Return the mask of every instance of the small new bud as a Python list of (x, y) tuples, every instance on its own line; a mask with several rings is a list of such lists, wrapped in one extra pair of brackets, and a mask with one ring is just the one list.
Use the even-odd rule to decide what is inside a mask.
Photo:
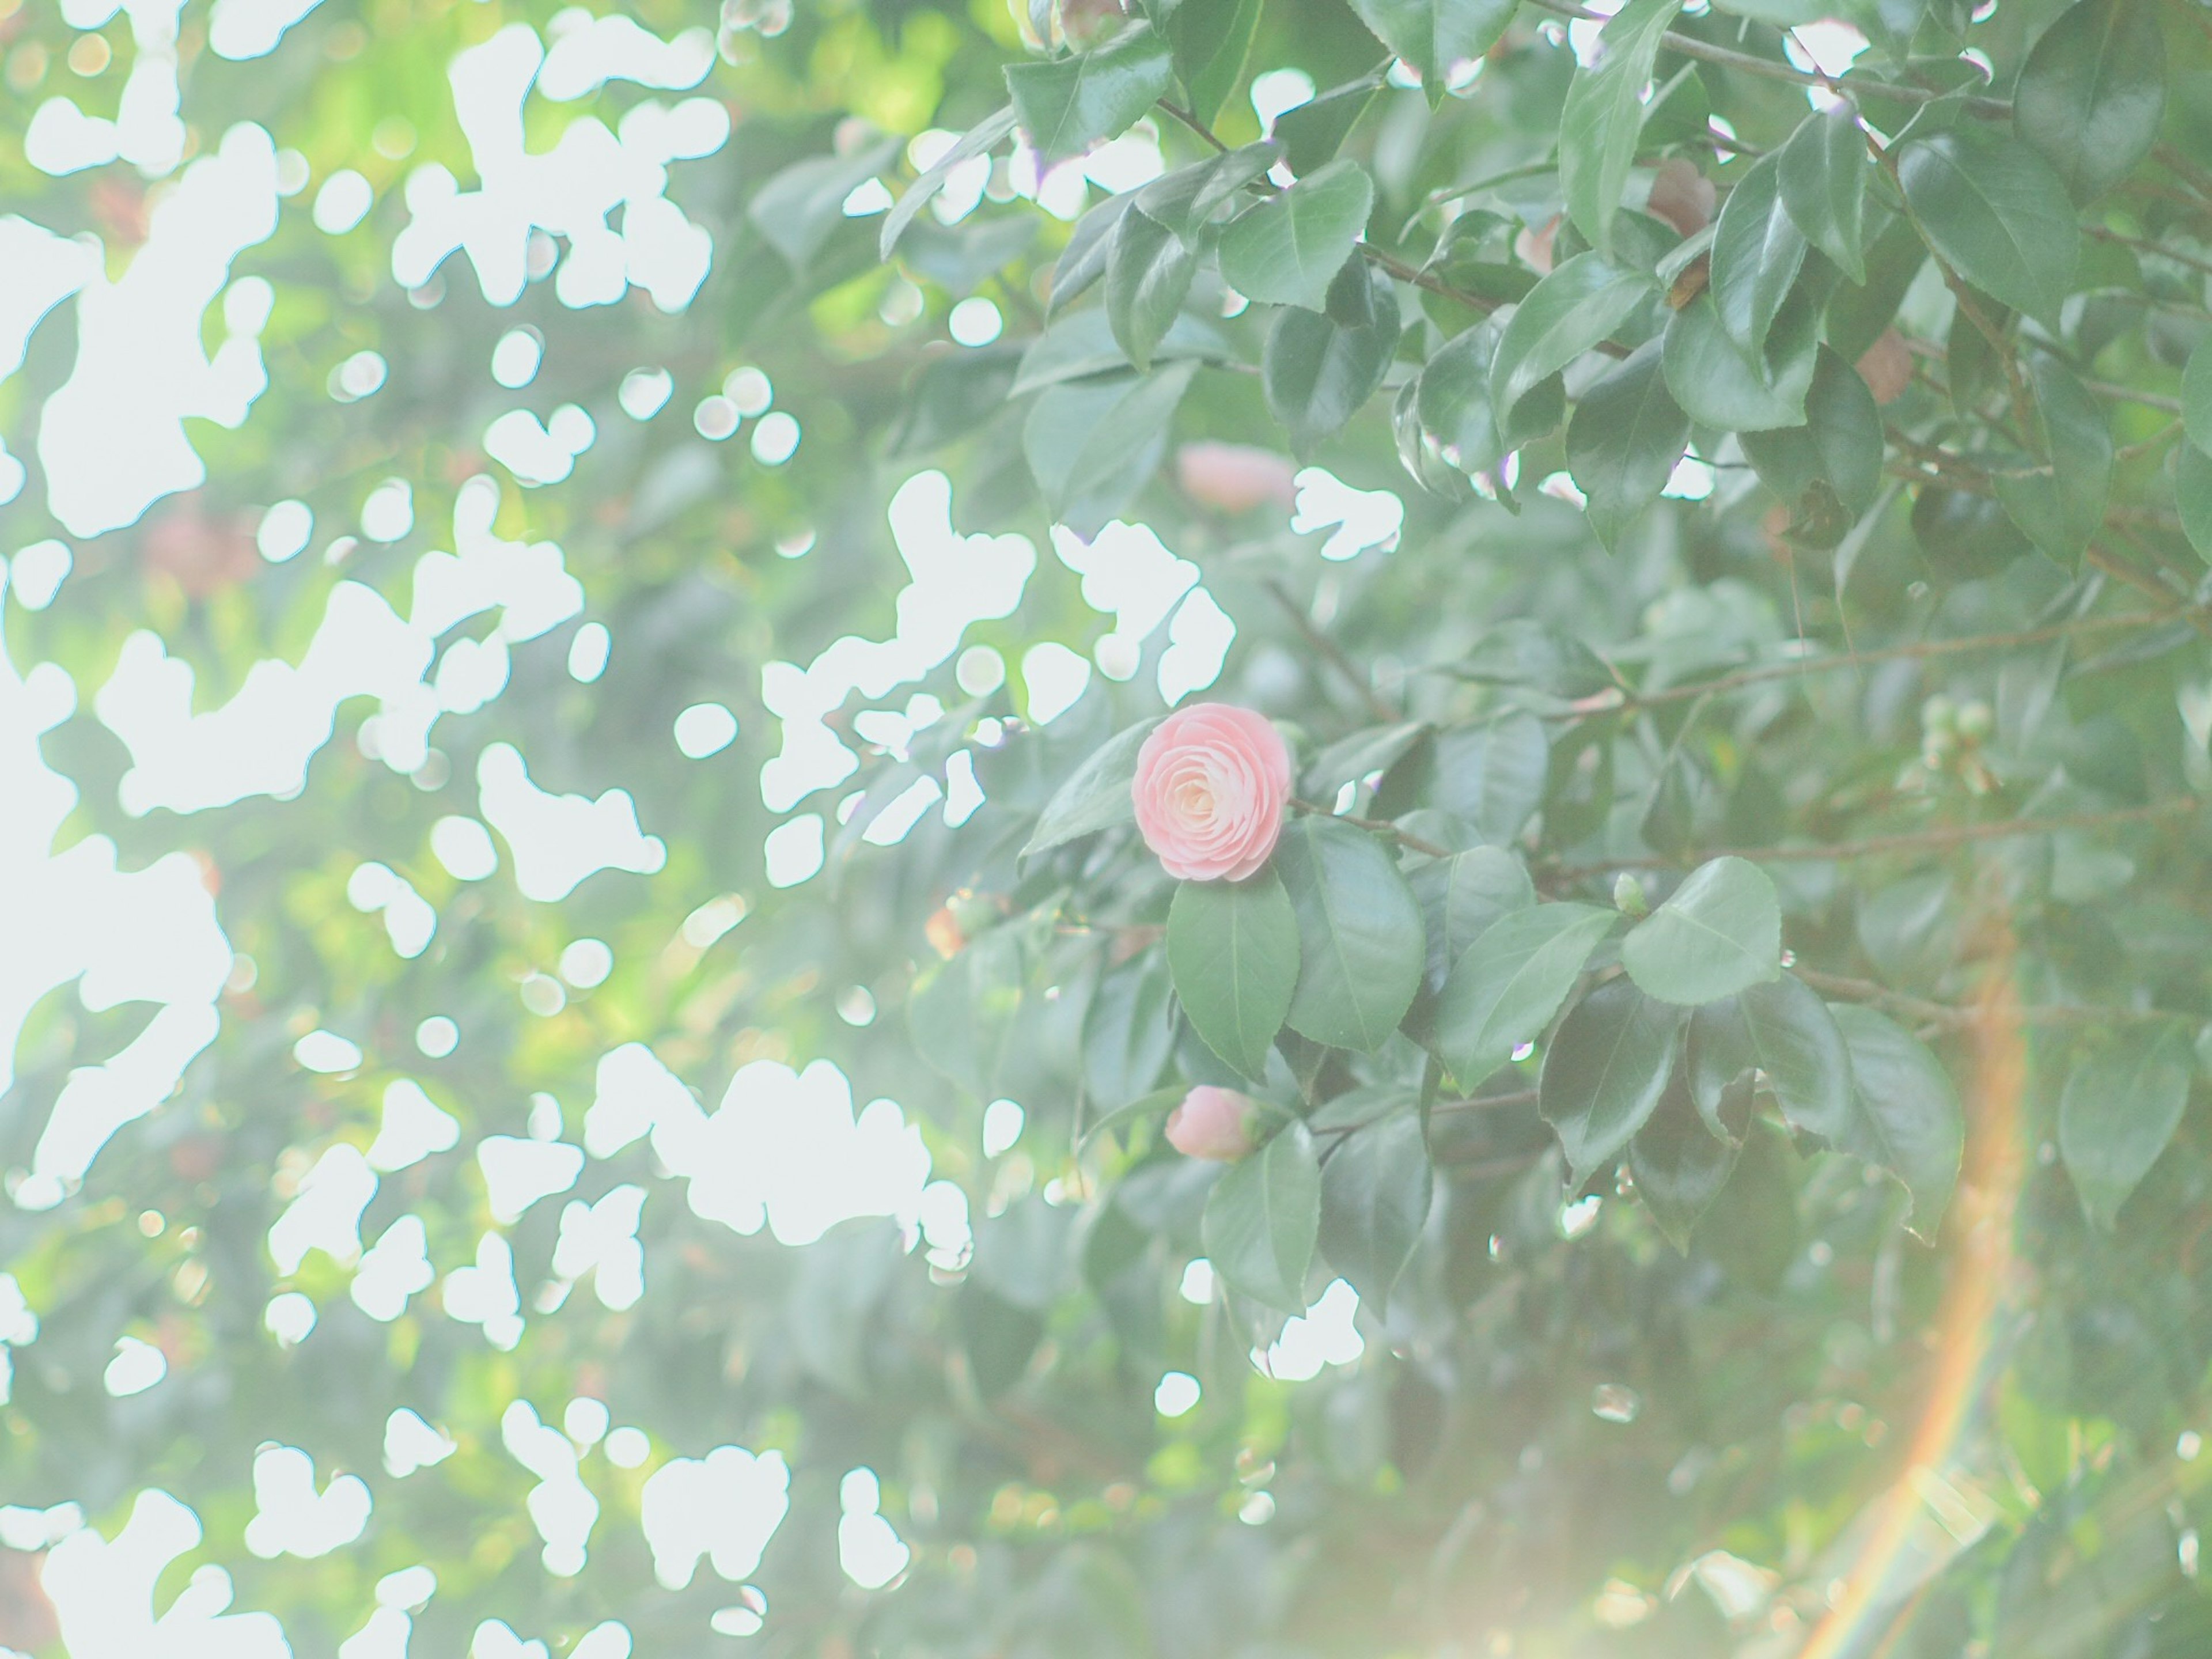
[(1626, 871), (1617, 875), (1613, 891), (1613, 899), (1617, 909), (1632, 917), (1641, 918), (1649, 913), (1648, 900), (1642, 884), (1636, 876)]
[(1995, 721), (1994, 711), (1987, 702), (1976, 698), (1962, 705), (1958, 711), (1956, 722), (1959, 733), (1964, 738), (1978, 744), (1987, 740), (1994, 733)]

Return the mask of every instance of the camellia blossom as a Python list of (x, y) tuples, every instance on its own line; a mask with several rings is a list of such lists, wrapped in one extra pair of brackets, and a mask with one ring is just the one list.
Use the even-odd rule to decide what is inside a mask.
[(1133, 812), (1144, 839), (1170, 875), (1188, 880), (1245, 879), (1264, 867), (1279, 839), (1292, 777), (1287, 744), (1269, 721), (1252, 710), (1219, 703), (1198, 703), (1170, 713), (1148, 737), (1139, 752), (1133, 784)]
[(1294, 504), (1296, 468), (1287, 458), (1275, 452), (1252, 446), (1208, 441), (1183, 444), (1176, 453), (1177, 479), (1184, 491), (1200, 503), (1229, 514), (1241, 514), (1270, 502), (1287, 510)]
[(1217, 1085), (1202, 1085), (1193, 1087), (1167, 1120), (1164, 1133), (1171, 1145), (1186, 1157), (1222, 1162), (1235, 1162), (1253, 1150), (1251, 1126), (1258, 1103), (1243, 1093)]

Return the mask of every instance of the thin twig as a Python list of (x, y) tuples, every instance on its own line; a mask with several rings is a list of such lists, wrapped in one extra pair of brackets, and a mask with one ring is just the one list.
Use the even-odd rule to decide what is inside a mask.
[[(1868, 980), (1827, 974), (1798, 966), (1790, 970), (1808, 987), (1827, 997), (1881, 1007), (1921, 1024), (1954, 1030), (1974, 1024), (1984, 1016), (1983, 1006), (1946, 1004), (1899, 993)], [(2090, 1005), (2049, 1005), (2014, 1010), (2022, 1024), (2045, 1025), (2112, 1023), (2140, 1023), (2179, 1018), (2169, 1012)]]
[(1339, 672), (1362, 698), (1370, 714), (1383, 722), (1395, 722), (1404, 718), (1402, 712), (1381, 696), (1340, 647), (1315, 623), (1307, 611), (1279, 580), (1270, 580), (1264, 584), (1309, 645)]
[(1702, 849), (1680, 855), (1658, 855), (1607, 860), (1598, 864), (1553, 866), (1542, 872), (1552, 880), (1574, 879), (1626, 870), (1669, 869), (1730, 855), (1763, 863), (1838, 861), (1895, 853), (1935, 850), (1966, 844), (2079, 829), (2103, 828), (2197, 811), (2203, 805), (2196, 798), (2184, 796), (2132, 807), (2035, 818), (2010, 819), (1950, 825), (1828, 843), (1791, 844), (1776, 847)]
[(1162, 98), (1156, 100), (1157, 106), (1190, 131), (1218, 153), (1226, 153), (1229, 147), (1204, 123), (1199, 120), (1194, 114), (1167, 99)]
[(2092, 225), (2084, 227), (2086, 233), (2093, 238), (2171, 259), (2212, 274), (2212, 261), (2202, 256), (2184, 252), (2152, 241)]
[(1411, 833), (1389, 822), (1349, 814), (1335, 814), (1327, 805), (1293, 796), (1291, 805), (1313, 816), (1334, 818), (1339, 822), (1388, 836), (1409, 850), (1441, 860), (1455, 857), (1453, 851)]

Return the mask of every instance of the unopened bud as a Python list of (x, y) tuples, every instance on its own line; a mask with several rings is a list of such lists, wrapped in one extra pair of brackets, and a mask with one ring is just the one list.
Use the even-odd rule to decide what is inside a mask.
[(1636, 876), (1630, 872), (1623, 872), (1617, 875), (1613, 891), (1613, 900), (1617, 908), (1630, 916), (1641, 918), (1649, 913), (1648, 899), (1642, 884)]

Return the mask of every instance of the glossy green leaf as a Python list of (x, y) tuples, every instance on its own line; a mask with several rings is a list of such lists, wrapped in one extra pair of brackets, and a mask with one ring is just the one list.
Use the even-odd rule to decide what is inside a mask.
[(1500, 37), (1516, 9), (1517, 0), (1351, 0), (1353, 11), (1397, 57), (1419, 72), (1432, 108), (1444, 97), (1447, 75), (1455, 65), (1481, 58)]
[(1364, 230), (1375, 196), (1371, 179), (1358, 163), (1343, 159), (1298, 180), (1287, 190), (1245, 210), (1223, 228), (1218, 253), (1223, 280), (1251, 300), (1320, 311), (1328, 303), (1330, 289)]
[(1279, 144), (1261, 142), (1228, 150), (1164, 175), (1133, 193), (1135, 206), (1190, 240), (1223, 206), (1241, 200), (1246, 186), (1266, 173), (1282, 153)]
[(1107, 258), (1105, 306), (1115, 339), (1139, 371), (1150, 368), (1152, 355), (1180, 313), (1197, 269), (1197, 252), (1173, 228), (1152, 218), (1139, 204), (1120, 216)]
[(1300, 971), (1300, 923), (1281, 878), (1271, 867), (1242, 882), (1183, 882), (1178, 885), (1169, 914), (1166, 949), (1176, 994), (1194, 1029), (1216, 1054), (1247, 1078), (1256, 1078), (1264, 1071), (1273, 1042), (1289, 1012)]
[(899, 154), (902, 141), (889, 137), (850, 155), (813, 157), (786, 167), (763, 184), (748, 204), (747, 215), (752, 224), (796, 272), (810, 268), (834, 234), (848, 223), (842, 205), (855, 188), (888, 170)]
[(2015, 131), (2056, 168), (2076, 201), (2087, 201), (2117, 185), (2152, 149), (2165, 112), (2166, 52), (2155, 6), (2144, 0), (2078, 0), (2039, 37), (2020, 74), (2012, 100)]
[(1417, 867), (1408, 878), (1422, 908), (1426, 933), (1430, 977), (1439, 987), (1473, 942), (1504, 915), (1534, 906), (1534, 885), (1521, 860), (1499, 847), (1479, 847)]
[(2188, 438), (2199, 450), (2212, 453), (2212, 347), (2201, 340), (2185, 364), (2181, 389), (2182, 416)]
[[(1529, 690), (1556, 699), (1574, 700), (1591, 696), (1614, 686), (1617, 682), (1603, 660), (1579, 639), (1528, 618), (1513, 618), (1486, 630), (1452, 668), (1457, 677), (1479, 683)], [(1571, 427), (1568, 440), (1571, 447), (1574, 441)]]
[(1863, 133), (1848, 104), (1824, 112), (1815, 112), (1802, 122), (1778, 155), (1778, 195), (1784, 209), (1804, 238), (1838, 266), (1853, 283), (1865, 283), (1867, 277), (1864, 243), (1867, 183), (1875, 167)]
[(1449, 464), (1468, 472), (1485, 471), (1502, 460), (1507, 450), (1492, 399), (1491, 374), (1502, 325), (1492, 319), (1460, 333), (1431, 354), (1418, 378), (1415, 409), (1419, 425)]
[(1663, 1234), (1680, 1251), (1686, 1252), (1692, 1233), (1724, 1188), (1740, 1153), (1741, 1139), (1711, 1133), (1692, 1103), (1687, 1091), (1678, 1082), (1666, 1091), (1650, 1116), (1630, 1143), (1630, 1162), (1637, 1194)]
[(1175, 70), (1170, 45), (1145, 23), (1139, 21), (1094, 50), (1054, 60), (1008, 64), (1004, 72), (1018, 124), (1048, 163), (1079, 153), (1127, 128), (1169, 91)]
[(1747, 358), (1723, 329), (1709, 295), (1701, 295), (1672, 318), (1663, 339), (1662, 362), (1668, 390), (1692, 422), (1722, 430), (1756, 430), (1802, 425), (1818, 356), (1809, 337), (1802, 349), (1790, 350), (1781, 362)]
[(1109, 195), (1079, 217), (1054, 268), (1047, 313), (1049, 321), (1061, 308), (1103, 279), (1121, 217), (1135, 204), (1136, 193)]
[(1628, 526), (1660, 495), (1687, 447), (1691, 423), (1667, 389), (1662, 362), (1662, 342), (1653, 339), (1638, 349), (1629, 360), (1583, 393), (1567, 428), (1565, 453), (1570, 474), (1586, 497), (1585, 513), (1594, 532), (1608, 549), (1614, 548)]
[(1170, 974), (1157, 957), (1139, 956), (1107, 970), (1100, 979), (1085, 1012), (1083, 1034), (1084, 1086), (1093, 1106), (1112, 1111), (1152, 1091), (1172, 1049), (1175, 1033)]
[(1475, 725), (1452, 727), (1438, 732), (1435, 738), (1433, 803), (1466, 822), (1484, 842), (1498, 846), (1514, 842), (1541, 804), (1548, 772), (1549, 746), (1540, 720), (1518, 709)]
[(1592, 952), (1617, 921), (1614, 912), (1576, 903), (1552, 903), (1509, 911), (1478, 936), (1452, 968), (1438, 1001), (1434, 1024), (1435, 1050), (1460, 1086), (1472, 1091), (1507, 1062), (1517, 1048), (1537, 1040), (1572, 990)]
[(1207, 1198), (1202, 1218), (1201, 1239), (1212, 1267), (1233, 1289), (1268, 1306), (1294, 1314), (1306, 1311), (1304, 1285), (1312, 1258), (1320, 1220), (1322, 1173), (1312, 1137), (1303, 1121), (1294, 1120), (1222, 1176)]
[(1701, 1006), (1692, 1015), (1687, 1037), (1687, 1079), (1696, 1109), (1714, 1134), (1726, 1134), (1722, 1114), (1726, 1091), (1754, 1068), (1793, 1127), (1841, 1145), (1847, 1138), (1855, 1108), (1849, 1055), (1841, 1030), (1826, 1005), (1796, 977), (1786, 973), (1771, 981), (1753, 985), (1734, 997)]
[(2146, 1030), (2136, 1026), (2080, 1061), (2069, 1074), (2060, 1101), (2058, 1131), (2059, 1150), (2087, 1215), (2094, 1224), (2108, 1231), (2116, 1228), (2120, 1210), (2171, 1142), (2185, 1109), (2195, 1065), (2187, 1035), (2177, 1022)]
[(1875, 502), (1881, 485), (1886, 438), (1881, 412), (1863, 378), (1835, 353), (1822, 347), (1807, 397), (1805, 425), (1741, 434), (1743, 452), (1765, 483), (1791, 509), (1791, 534), (1812, 545), (1832, 546)]
[(1190, 113), (1201, 124), (1211, 124), (1241, 81), (1262, 11), (1262, 0), (1188, 0), (1174, 9), (1164, 27), (1172, 48), (1176, 72), (1187, 92)]
[(1181, 361), (1146, 376), (1108, 377), (1050, 386), (1037, 397), (1024, 424), (1024, 446), (1031, 470), (1054, 517), (1082, 534), (1094, 534), (1153, 472), (1164, 452), (1172, 417), (1195, 371), (1195, 364)]
[(2192, 441), (2185, 441), (2176, 448), (2176, 501), (2185, 534), (2199, 557), (2212, 564), (2212, 458)]
[(1553, 1127), (1568, 1161), (1571, 1184), (1578, 1187), (1621, 1152), (1650, 1119), (1665, 1091), (1674, 1065), (1684, 1018), (1681, 1009), (1645, 995), (1626, 979), (1615, 979), (1593, 991), (1570, 1011), (1547, 1050), (1540, 1081), (1539, 1112)]
[(2070, 370), (2055, 356), (2037, 351), (2025, 355), (2038, 434), (2050, 459), (2050, 470), (2000, 476), (1996, 483), (1999, 499), (2021, 530), (2054, 561), (2073, 569), (2102, 526), (2115, 473), (2115, 448), (2104, 409)]
[(1319, 313), (1287, 306), (1278, 313), (1267, 338), (1261, 364), (1263, 392), (1271, 412), (1288, 428), (1297, 452), (1306, 453), (1341, 428), (1379, 388), (1397, 343), (1401, 325), (1396, 297), (1389, 279), (1355, 258), (1347, 260), (1332, 289), (1329, 311)]
[(879, 258), (889, 259), (908, 226), (921, 210), (943, 188), (952, 172), (963, 162), (989, 151), (1013, 131), (1018, 116), (1011, 103), (973, 127), (918, 177), (886, 214), (878, 244)]
[(1431, 1204), (1433, 1176), (1419, 1115), (1401, 1109), (1352, 1131), (1336, 1144), (1322, 1167), (1318, 1243), (1329, 1267), (1352, 1285), (1363, 1304), (1381, 1314), (1419, 1241)]
[(2074, 210), (2060, 178), (2035, 150), (1970, 123), (1902, 145), (1897, 167), (1906, 202), (1935, 251), (1968, 282), (2007, 306), (2054, 325), (2062, 303), (2072, 289), (2081, 242)]
[(1317, 1042), (1372, 1053), (1396, 1030), (1420, 984), (1427, 951), (1419, 905), (1390, 854), (1373, 834), (1325, 817), (1306, 814), (1287, 823), (1273, 858), (1296, 914), (1298, 958), (1297, 988), (1286, 1018), (1290, 1027)]
[(1285, 147), (1286, 162), (1294, 175), (1301, 178), (1329, 164), (1383, 85), (1383, 74), (1378, 70), (1328, 89), (1276, 118), (1273, 135)]
[(1759, 866), (1741, 858), (1728, 856), (1709, 861), (1691, 873), (1662, 906), (1630, 931), (1622, 942), (1622, 964), (1637, 984), (1654, 998), (1686, 1006), (1711, 1002), (1780, 976), (1780, 911), (1773, 882)]
[[(1013, 397), (1076, 380), (1109, 375), (1127, 367), (1126, 356), (1113, 335), (1110, 321), (1102, 308), (1087, 307), (1060, 317), (1027, 348), (1010, 394)], [(1178, 317), (1155, 349), (1155, 358), (1224, 359), (1231, 355), (1227, 341), (1210, 322), (1187, 313)]]
[(1680, 10), (1681, 0), (1632, 0), (1602, 26), (1599, 58), (1591, 68), (1576, 70), (1562, 109), (1559, 143), (1561, 182), (1567, 215), (1601, 255), (1612, 252), (1612, 228), (1636, 153), (1644, 114), (1642, 95), (1650, 79), (1662, 39)]
[(1492, 403), (1508, 422), (1521, 399), (1585, 353), (1608, 338), (1639, 302), (1653, 292), (1652, 280), (1638, 270), (1614, 266), (1592, 251), (1568, 258), (1538, 283), (1517, 306), (1498, 338), (1491, 370)]
[(1888, 1017), (1864, 1006), (1837, 1004), (1831, 1009), (1848, 1047), (1855, 1086), (1855, 1111), (1849, 1131), (1838, 1142), (1843, 1149), (1895, 1176), (1912, 1199), (1908, 1227), (1923, 1240), (1932, 1240), (1950, 1200), (1963, 1152), (1964, 1120), (1957, 1093), (1947, 1073), (1926, 1047)]
[(1771, 153), (1757, 161), (1730, 191), (1717, 217), (1711, 251), (1710, 291), (1722, 325), (1747, 356), (1762, 352), (1768, 332), (1804, 262), (1808, 241), (1784, 205), (1779, 154)]
[(1097, 830), (1133, 821), (1131, 787), (1139, 751), (1158, 720), (1153, 717), (1127, 726), (1089, 756), (1062, 783), (1045, 807), (1021, 854), (1025, 859)]

